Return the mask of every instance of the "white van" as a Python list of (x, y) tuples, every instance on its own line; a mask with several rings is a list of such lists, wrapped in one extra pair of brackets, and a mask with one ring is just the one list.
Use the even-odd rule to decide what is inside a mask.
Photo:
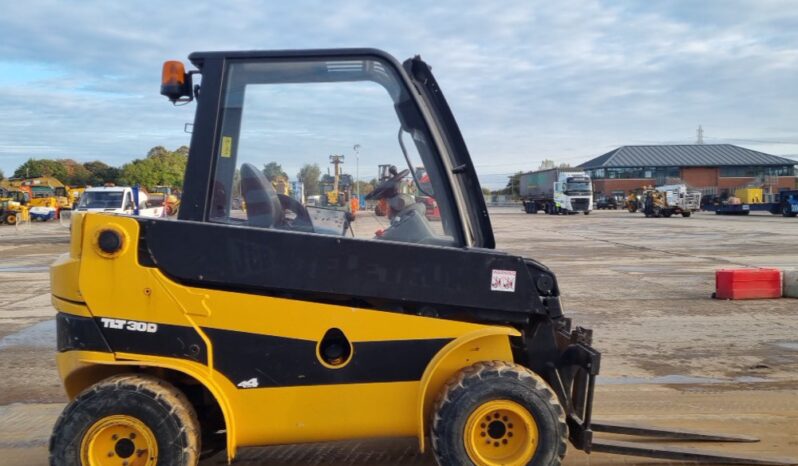
[[(76, 210), (80, 212), (108, 212), (131, 215), (135, 215), (135, 206), (134, 202), (133, 189), (129, 187), (92, 187), (85, 190), (81, 196), (80, 201)], [(150, 217), (164, 217), (164, 210), (163, 206), (155, 207), (149, 207), (148, 202), (148, 198), (145, 192), (139, 190), (138, 199), (139, 216)]]

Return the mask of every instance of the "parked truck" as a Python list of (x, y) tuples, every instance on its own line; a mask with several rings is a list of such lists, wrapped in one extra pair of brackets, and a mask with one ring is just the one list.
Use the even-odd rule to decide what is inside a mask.
[(646, 217), (669, 217), (680, 214), (684, 217), (690, 217), (692, 213), (700, 209), (701, 201), (701, 193), (688, 189), (686, 185), (682, 184), (672, 185), (662, 186), (645, 191), (643, 197), (643, 211)]
[(779, 192), (776, 198), (771, 202), (750, 202), (707, 204), (703, 206), (703, 210), (712, 211), (719, 215), (747, 215), (752, 211), (756, 211), (769, 212), (775, 215), (781, 215), (785, 217), (794, 217), (798, 216), (798, 190), (787, 190)]
[(519, 189), (525, 211), (530, 214), (535, 214), (541, 210), (548, 214), (573, 214), (581, 212), (587, 215), (592, 210), (593, 202), (593, 192), (591, 179), (585, 172), (572, 169), (553, 168), (526, 173), (521, 175), (519, 179)]

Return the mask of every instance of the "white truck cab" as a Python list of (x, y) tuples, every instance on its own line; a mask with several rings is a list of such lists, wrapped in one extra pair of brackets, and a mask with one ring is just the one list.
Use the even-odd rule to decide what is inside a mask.
[[(76, 211), (83, 212), (108, 212), (121, 214), (136, 215), (136, 205), (134, 201), (135, 196), (132, 187), (95, 187), (87, 188), (82, 195)], [(138, 197), (138, 215), (148, 217), (164, 217), (164, 210), (163, 206), (155, 207), (148, 206), (148, 195), (144, 192), (139, 190)]]

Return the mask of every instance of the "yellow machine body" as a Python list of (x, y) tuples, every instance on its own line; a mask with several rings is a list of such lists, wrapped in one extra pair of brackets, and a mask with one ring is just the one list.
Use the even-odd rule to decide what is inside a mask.
[[(224, 416), (229, 458), (234, 458), (237, 447), (354, 438), (394, 436), (417, 436), (422, 449), (433, 402), (447, 380), (461, 369), (482, 361), (513, 361), (509, 338), (521, 334), (511, 327), (479, 324), (264, 296), (183, 286), (173, 281), (156, 268), (140, 266), (138, 259), (139, 222), (132, 218), (103, 214), (75, 214), (73, 218), (70, 252), (62, 256), (52, 268), (53, 305), (63, 314), (89, 318), (193, 328), (207, 345), (207, 364), (179, 358), (122, 352), (117, 349), (112, 352), (73, 350), (60, 352), (57, 357), (59, 372), (69, 397), (74, 398), (84, 389), (112, 374), (129, 371), (174, 371), (205, 387), (217, 402)], [(243, 391), (216, 369), (212, 341), (207, 335), (208, 329), (221, 329), (318, 342), (329, 328), (340, 328), (352, 343), (407, 340), (450, 339), (431, 359), (419, 381), (352, 383), (264, 388)], [(98, 244), (99, 232), (111, 229), (123, 238), (122, 248), (114, 254), (103, 253)], [(400, 360), (386, 359), (385, 364), (403, 364)]]
[(739, 188), (735, 190), (734, 196), (740, 199), (740, 203), (745, 204), (754, 204), (763, 203), (763, 188), (753, 188), (749, 187), (747, 188)]

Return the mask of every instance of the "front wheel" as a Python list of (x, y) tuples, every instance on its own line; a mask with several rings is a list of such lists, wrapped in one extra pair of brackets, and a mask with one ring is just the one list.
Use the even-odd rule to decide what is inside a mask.
[(17, 215), (13, 213), (7, 213), (3, 219), (6, 224), (11, 225), (16, 225), (16, 224), (18, 220)]
[(151, 376), (131, 374), (114, 376), (98, 383), (83, 392), (66, 407), (56, 423), (50, 442), (50, 465), (69, 466), (117, 464), (134, 466), (194, 466), (198, 463), (199, 441), (199, 426), (194, 409), (182, 393), (170, 384)]
[(785, 217), (795, 217), (797, 214), (793, 212), (790, 205), (785, 205), (782, 210), (782, 215)]
[(553, 466), (560, 465), (566, 451), (567, 428), (564, 411), (553, 392), (540, 377), (524, 367), (506, 362), (495, 361), (478, 363), (463, 370), (450, 380), (436, 401), (431, 432), (432, 447), (439, 466), (485, 466), (518, 465)]

